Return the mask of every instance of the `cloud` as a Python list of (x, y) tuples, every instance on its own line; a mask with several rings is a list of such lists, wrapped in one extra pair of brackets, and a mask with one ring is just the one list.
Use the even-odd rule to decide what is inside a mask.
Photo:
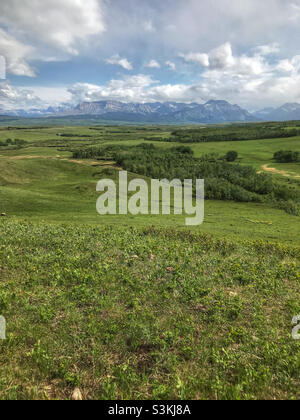
[(178, 55), (183, 58), (188, 63), (194, 63), (198, 64), (203, 67), (209, 67), (210, 63), (209, 62), (209, 58), (208, 54), (204, 53), (197, 53), (189, 52), (191, 53), (183, 54)]
[(35, 86), (29, 89), (33, 95), (36, 95), (42, 103), (42, 108), (46, 108), (50, 106), (58, 106), (62, 104), (66, 104), (71, 101), (71, 95), (65, 87), (55, 87)]
[(240, 56), (233, 56), (232, 45), (228, 42), (206, 53), (197, 53), (179, 54), (187, 63), (195, 63), (204, 68), (214, 71), (222, 71), (228, 74), (236, 75), (253, 74), (257, 75), (269, 71), (269, 66), (264, 57), (272, 52), (270, 51), (275, 51), (274, 45), (268, 46), (268, 45), (257, 47), (254, 51), (254, 55), (251, 56), (244, 54)]
[[(38, 76), (35, 86), (45, 87), (56, 83), (67, 86), (77, 80), (88, 82), (81, 84), (82, 96), (101, 97), (135, 98), (140, 101), (157, 100), (199, 101), (214, 98), (225, 99), (252, 107), (264, 104), (273, 106), (279, 102), (297, 101), (299, 74), (300, 0), (292, 0), (285, 3), (281, 0), (213, 0), (209, 1), (189, 0), (126, 0), (126, 8), (122, 0), (0, 0), (0, 53), (6, 58), (8, 74), (22, 76)], [(143, 68), (154, 70), (160, 68), (159, 74), (163, 82), (144, 85), (146, 79), (140, 75), (119, 80), (119, 69), (130, 71)], [(45, 98), (51, 92), (44, 89)], [(105, 62), (116, 67), (105, 67)], [(75, 91), (80, 91), (78, 83)], [(29, 90), (38, 92), (34, 87)], [(104, 82), (108, 77), (112, 81)]]
[(180, 84), (170, 85), (172, 84), (161, 84), (147, 75), (142, 74), (134, 76), (128, 76), (121, 79), (112, 80), (108, 83), (104, 85), (98, 85), (83, 83), (77, 83), (68, 90), (72, 97), (72, 102), (76, 103), (84, 101), (115, 100), (126, 102), (143, 102), (166, 101), (190, 102), (195, 100), (202, 102), (201, 94), (203, 93), (202, 89), (196, 86)]
[(0, 106), (6, 110), (19, 109), (21, 108), (26, 109), (33, 107), (43, 106), (44, 105), (40, 98), (34, 94), (32, 90), (21, 88), (14, 87), (7, 82), (0, 82)]
[(218, 69), (222, 69), (227, 68), (233, 65), (234, 65), (235, 61), (232, 53), (232, 49), (231, 44), (228, 42), (215, 49), (210, 52), (209, 57), (210, 67)]
[(117, 54), (105, 60), (106, 64), (115, 65), (119, 66), (129, 71), (133, 69), (133, 67), (131, 63), (125, 58), (122, 58)]
[(77, 42), (86, 40), (89, 36), (101, 33), (105, 30), (105, 26), (101, 9), (101, 1), (95, 0), (63, 0), (49, 0), (45, 1), (31, 0), (1, 0), (0, 5), (0, 21), (19, 34), (27, 34), (34, 42), (34, 39), (64, 50), (72, 54), (76, 54), (77, 50), (76, 46)]
[(6, 61), (5, 57), (0, 55), (0, 79), (6, 79)]
[(147, 94), (149, 87), (156, 83), (150, 76), (141, 74), (139, 75), (125, 77), (122, 79), (114, 79), (105, 85), (97, 85), (85, 83), (78, 83), (67, 90), (72, 96), (72, 102), (76, 103), (84, 101), (93, 101), (109, 99), (118, 100), (127, 102), (136, 101), (146, 101)]
[[(168, 12), (163, 12), (161, 18), (163, 30), (160, 35), (161, 43), (166, 45), (170, 48), (176, 48), (185, 53), (195, 51), (211, 49), (227, 40), (238, 49), (250, 49), (255, 46), (263, 44), (272, 44), (280, 41), (281, 46), (287, 51), (291, 53), (296, 51), (300, 32), (299, 22), (300, 16), (300, 0), (295, 0), (293, 6), (281, 0), (235, 0), (213, 0), (209, 1), (189, 0), (183, 2), (174, 0)], [(172, 22), (173, 30), (169, 29)], [(170, 7), (170, 3), (165, 6)], [(289, 19), (293, 17), (293, 22)]]
[(289, 6), (291, 13), (289, 17), (289, 20), (294, 21), (296, 21), (300, 19), (300, 6), (299, 4), (291, 3)]
[[(1, 83), (0, 105), (7, 104), (7, 108), (12, 109), (23, 107), (39, 106), (59, 101), (69, 102), (74, 105), (82, 101), (117, 100), (124, 102), (136, 102), (171, 101), (188, 103), (193, 102), (201, 103), (211, 99), (225, 99), (232, 103), (236, 103), (250, 110), (262, 108), (269, 105), (278, 106), (288, 101), (295, 102), (300, 101), (300, 56), (295, 56), (290, 59), (278, 60), (270, 63), (263, 57), (255, 55), (251, 56), (244, 55), (236, 57), (232, 55), (235, 61), (228, 60), (222, 56), (217, 65), (206, 67), (194, 83), (162, 83), (145, 74), (140, 74), (113, 79), (104, 84), (77, 83), (67, 89), (57, 88), (57, 90), (44, 88), (26, 89), (15, 88), (6, 83)], [(221, 62), (224, 67), (219, 66)]]
[(300, 68), (300, 55), (297, 55), (292, 58), (293, 59), (288, 59), (280, 60), (277, 65), (276, 68), (277, 71), (285, 73), (289, 73), (292, 75), (297, 75), (298, 72), (299, 74)]
[(30, 62), (31, 60), (48, 61), (63, 59), (62, 54), (78, 56), (82, 44), (91, 36), (99, 34), (105, 31), (104, 21), (101, 9), (102, 0), (58, 0), (41, 1), (37, 0), (1, 0), (0, 5), (0, 54), (5, 57), (7, 64), (7, 73), (19, 76), (26, 76), (33, 77), (37, 75)]
[(198, 53), (192, 52), (185, 54), (180, 54), (181, 58), (182, 56), (186, 62), (196, 63), (203, 67), (208, 67), (216, 69), (223, 69), (229, 67), (233, 65), (235, 61), (232, 53), (232, 49), (231, 44), (228, 42), (212, 50), (208, 53)]
[(168, 60), (168, 61), (165, 62), (165, 64), (170, 70), (175, 71), (176, 71), (176, 64), (173, 62)]
[(254, 47), (254, 51), (257, 55), (264, 56), (265, 56), (273, 54), (278, 54), (280, 51), (280, 47), (279, 43), (271, 43), (273, 44), (259, 46), (255, 48)]
[(32, 48), (25, 45), (13, 38), (0, 28), (0, 54), (5, 58), (6, 64), (6, 71), (11, 74), (19, 76), (24, 76), (35, 77), (35, 71), (29, 64), (26, 60), (26, 57), (32, 52)]
[(159, 63), (155, 60), (153, 59), (149, 61), (145, 66), (147, 68), (157, 69), (161, 67)]
[(150, 19), (149, 21), (147, 21), (143, 23), (143, 27), (146, 33), (147, 32), (152, 33), (156, 31), (155, 26), (154, 28), (153, 23)]
[[(142, 75), (127, 77), (121, 80), (115, 79), (104, 85), (77, 84), (69, 90), (75, 102), (83, 100), (91, 101), (105, 99), (112, 99), (129, 102), (166, 101), (189, 102), (201, 102), (211, 99), (223, 99), (240, 104), (246, 108), (256, 109), (271, 105), (278, 106), (288, 101), (296, 102), (300, 100), (300, 56), (296, 55), (290, 59), (267, 61), (266, 56), (267, 50), (256, 49), (254, 55), (247, 55), (233, 56), (231, 45), (227, 43), (213, 50), (207, 54), (209, 61), (199, 75), (198, 80), (193, 83), (163, 84), (153, 80), (150, 76)], [(194, 62), (199, 63), (198, 56), (192, 56)]]

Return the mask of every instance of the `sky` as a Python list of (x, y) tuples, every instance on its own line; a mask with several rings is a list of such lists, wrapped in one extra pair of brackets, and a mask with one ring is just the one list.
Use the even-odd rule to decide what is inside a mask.
[(300, 0), (110, 0), (0, 0), (0, 110), (43, 108), (65, 104), (76, 104), (82, 101), (115, 100), (126, 102), (151, 102), (158, 101), (195, 102), (202, 103), (212, 99), (222, 99), (241, 106), (251, 111), (268, 107), (276, 107), (288, 102), (300, 102)]

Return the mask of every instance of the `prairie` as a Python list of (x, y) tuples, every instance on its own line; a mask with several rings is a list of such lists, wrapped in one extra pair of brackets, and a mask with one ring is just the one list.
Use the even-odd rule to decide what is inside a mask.
[[(117, 180), (120, 168), (114, 160), (73, 158), (74, 152), (91, 148), (123, 147), (126, 152), (141, 144), (153, 144), (162, 154), (183, 143), (169, 141), (174, 126), (33, 126), (21, 127), (0, 127), (0, 144), (8, 139), (22, 140), (25, 144), (0, 146), (0, 213), (7, 213), (0, 220), (0, 312), (7, 320), (7, 339), (0, 341), (0, 399), (69, 399), (75, 387), (79, 387), (86, 399), (299, 399), (299, 341), (292, 339), (292, 318), (300, 313), (299, 269), (300, 237), (300, 217), (273, 205), (272, 201), (246, 202), (210, 199), (205, 201), (205, 220), (202, 226), (185, 227), (184, 216), (113, 215), (101, 216), (96, 213), (96, 182), (103, 177)], [(195, 159), (212, 154), (222, 157), (230, 150), (238, 152), (237, 165), (254, 167), (256, 172), (264, 172), (284, 191), (292, 188), (297, 199), (300, 189), (300, 163), (275, 163), (273, 154), (280, 150), (300, 151), (300, 136), (254, 140), (189, 143)], [(131, 171), (128, 178), (141, 177), (149, 182), (150, 176)], [(211, 130), (225, 130), (223, 126), (213, 126)]]

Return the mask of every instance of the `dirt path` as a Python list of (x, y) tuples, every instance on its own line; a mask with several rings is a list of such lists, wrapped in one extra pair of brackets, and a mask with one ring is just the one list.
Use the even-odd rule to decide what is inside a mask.
[(289, 177), (297, 179), (300, 179), (300, 175), (298, 175), (294, 172), (289, 172), (282, 170), (281, 170), (274, 168), (269, 167), (266, 163), (265, 165), (262, 165), (262, 167), (263, 171), (275, 174), (281, 175), (285, 177)]

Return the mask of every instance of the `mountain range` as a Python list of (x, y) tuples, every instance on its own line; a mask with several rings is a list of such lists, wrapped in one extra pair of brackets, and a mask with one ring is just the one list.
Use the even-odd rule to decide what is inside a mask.
[(107, 101), (87, 102), (81, 102), (76, 106), (72, 106), (68, 104), (63, 104), (57, 107), (50, 107), (44, 110), (38, 109), (31, 109), (27, 111), (21, 109), (13, 111), (7, 112), (0, 110), (0, 114), (17, 117), (50, 117), (59, 118), (66, 117), (89, 118), (87, 117), (100, 118), (98, 120), (149, 123), (216, 123), (239, 122), (271, 121), (300, 120), (300, 104), (294, 103), (288, 103), (278, 108), (267, 108), (251, 113), (237, 105), (233, 105), (226, 101), (222, 100), (211, 100), (203, 104), (193, 103), (161, 102), (139, 103), (126, 103), (118, 101), (106, 100)]
[(287, 103), (282, 106), (278, 108), (266, 108), (256, 112), (253, 115), (260, 120), (269, 121), (279, 121), (296, 120), (300, 120), (300, 104), (296, 103)]

